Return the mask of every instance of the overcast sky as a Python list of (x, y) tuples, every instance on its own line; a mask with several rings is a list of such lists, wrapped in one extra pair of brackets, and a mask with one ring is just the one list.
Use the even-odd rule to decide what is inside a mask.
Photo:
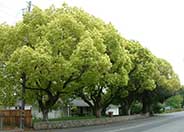
[[(32, 0), (32, 4), (40, 7), (41, 8), (47, 8), (53, 4), (57, 7), (60, 7), (64, 1), (68, 4), (74, 6), (80, 7), (91, 14), (102, 19), (107, 22), (111, 22), (119, 31), (122, 35), (128, 39), (138, 40), (143, 46), (149, 49), (158, 57), (164, 58), (171, 63), (175, 71), (179, 76), (182, 84), (184, 84), (184, 52), (183, 54), (184, 46), (184, 0)], [(16, 23), (16, 21), (21, 19), (22, 13), (22, 8), (25, 8), (27, 5), (26, 0), (0, 0), (0, 23), (5, 22), (12, 24)]]

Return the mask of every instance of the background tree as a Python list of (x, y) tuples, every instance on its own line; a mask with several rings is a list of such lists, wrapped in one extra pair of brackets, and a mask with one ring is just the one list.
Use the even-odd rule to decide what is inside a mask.
[(16, 103), (18, 95), (15, 93), (18, 92), (17, 85), (14, 83), (13, 78), (12, 76), (8, 76), (6, 70), (6, 62), (9, 58), (14, 49), (15, 49), (14, 44), (17, 42), (16, 37), (16, 29), (13, 27), (5, 24), (1, 24), (0, 27), (0, 48), (1, 46), (0, 51), (0, 101), (1, 105), (3, 105), (6, 107), (12, 106)]
[(171, 65), (167, 61), (163, 59), (157, 58), (157, 68), (158, 70), (157, 75), (155, 79), (156, 83), (156, 88), (151, 92), (147, 93), (147, 95), (150, 95), (146, 98), (149, 100), (150, 107), (149, 112), (153, 112), (152, 110), (152, 106), (156, 108), (159, 103), (162, 103), (167, 99), (172, 96), (179, 90), (181, 86), (180, 87), (180, 82), (178, 77), (174, 72)]
[[(150, 92), (155, 89), (155, 82), (154, 80), (156, 72), (155, 57), (149, 50), (143, 47), (142, 47), (140, 43), (136, 41), (132, 41), (126, 40), (126, 49), (128, 52), (132, 62), (132, 68), (128, 74), (129, 79), (128, 84), (127, 86), (124, 86), (124, 90), (120, 92), (119, 91), (118, 99), (121, 105), (124, 112), (122, 113), (130, 115), (131, 113), (131, 108), (133, 104), (136, 100), (141, 100), (143, 103), (143, 109), (145, 109), (145, 104), (147, 104), (143, 102), (147, 101), (146, 97), (143, 96), (145, 95), (144, 92), (146, 91), (150, 91)], [(125, 97), (125, 93), (127, 93), (126, 95)]]
[(183, 99), (182, 104), (182, 108), (184, 108), (184, 84), (183, 86), (182, 84), (181, 89), (180, 88), (177, 92), (177, 94), (181, 95), (181, 96)]
[[(131, 62), (123, 46), (124, 45), (123, 40), (123, 39), (117, 32), (111, 24), (110, 24), (102, 28), (98, 27), (104, 30), (94, 31), (96, 32), (91, 32), (91, 36), (93, 37), (93, 35), (98, 33), (98, 36), (96, 36), (93, 43), (95, 44), (101, 43), (101, 49), (99, 46), (98, 49), (99, 51), (102, 55), (96, 53), (90, 54), (93, 55), (93, 56), (97, 54), (96, 59), (92, 60), (90, 55), (85, 55), (90, 53), (90, 52), (89, 47), (91, 47), (90, 49), (93, 49), (93, 47), (89, 46), (88, 47), (85, 51), (81, 49), (80, 50), (77, 54), (81, 56), (81, 55), (86, 56), (85, 58), (90, 60), (91, 61), (86, 61), (78, 60), (77, 64), (83, 63), (81, 67), (85, 68), (88, 67), (88, 69), (81, 78), (78, 82), (78, 85), (75, 87), (78, 87), (77, 92), (77, 96), (81, 97), (92, 109), (93, 113), (96, 117), (100, 117), (102, 112), (106, 109), (121, 88), (121, 86), (123, 86), (127, 84), (128, 78), (128, 72), (131, 67)], [(94, 64), (96, 65), (91, 66), (89, 65)], [(103, 26), (105, 24), (103, 24), (99, 26)], [(102, 38), (98, 38), (99, 35)], [(88, 46), (91, 42), (88, 42)], [(102, 57), (101, 59), (98, 57)], [(81, 58), (83, 57), (78, 57)]]
[(181, 108), (182, 107), (182, 103), (183, 99), (181, 95), (177, 95), (173, 96), (169, 98), (165, 101), (165, 105), (168, 106), (172, 107), (170, 108), (176, 108), (174, 109), (179, 108)]

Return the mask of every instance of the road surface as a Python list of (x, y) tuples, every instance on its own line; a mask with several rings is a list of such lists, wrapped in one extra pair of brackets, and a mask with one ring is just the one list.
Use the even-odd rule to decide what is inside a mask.
[[(156, 116), (144, 119), (141, 119), (124, 122), (118, 123), (109, 124), (105, 125), (94, 126), (75, 128), (63, 129), (49, 130), (45, 131), (44, 129), (44, 132), (184, 132), (184, 112), (177, 112), (175, 113), (168, 114), (156, 115)], [(40, 132), (42, 132), (41, 130)]]

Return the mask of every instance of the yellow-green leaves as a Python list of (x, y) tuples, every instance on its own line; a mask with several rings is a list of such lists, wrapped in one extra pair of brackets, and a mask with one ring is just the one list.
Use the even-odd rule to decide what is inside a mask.
[[(175, 87), (178, 88), (179, 81), (177, 76), (173, 72), (172, 68), (167, 63), (160, 61), (156, 62), (156, 57), (147, 49), (143, 48), (138, 42), (127, 40), (121, 36), (112, 24), (107, 24), (101, 20), (89, 14), (82, 10), (75, 7), (70, 7), (65, 4), (59, 9), (52, 7), (43, 11), (37, 7), (24, 15), (23, 20), (12, 27), (7, 25), (0, 25), (0, 60), (5, 66), (3, 74), (7, 74), (16, 84), (16, 88), (20, 90), (20, 86), (22, 85), (22, 75), (25, 75), (24, 81), (26, 82), (25, 86), (37, 99), (41, 97), (45, 99), (42, 103), (44, 104), (48, 103), (45, 108), (51, 109), (54, 104), (53, 98), (57, 99), (61, 96), (65, 96), (69, 94), (76, 94), (77, 96), (81, 96), (90, 102), (93, 100), (93, 105), (98, 106), (100, 110), (104, 106), (106, 106), (119, 91), (121, 91), (123, 97), (127, 96), (131, 91), (143, 92), (147, 90), (152, 92), (156, 87), (156, 82), (169, 88)], [(84, 96), (77, 94), (84, 93)], [(76, 89), (79, 93), (75, 93)], [(11, 87), (14, 86), (13, 82)], [(37, 91), (35, 95), (35, 90)]]
[(171, 65), (166, 60), (158, 58), (157, 60), (158, 76), (156, 80), (158, 85), (158, 87), (162, 87), (168, 90), (172, 91), (176, 91), (180, 88), (181, 88), (179, 79), (175, 72), (173, 70)]
[(94, 45), (93, 39), (90, 38), (90, 36), (88, 37), (83, 37), (83, 40), (78, 44), (77, 48), (71, 57), (72, 60), (74, 60), (74, 62), (72, 62), (82, 70), (84, 67), (87, 70), (95, 71), (104, 73), (108, 71), (110, 69), (111, 65), (109, 57), (105, 54), (100, 53)]

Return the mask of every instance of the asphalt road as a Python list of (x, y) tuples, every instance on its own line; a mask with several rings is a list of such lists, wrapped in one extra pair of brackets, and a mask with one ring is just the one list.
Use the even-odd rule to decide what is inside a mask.
[(110, 124), (104, 125), (95, 126), (85, 127), (75, 128), (63, 129), (49, 130), (44, 132), (184, 132), (184, 112), (178, 112), (176, 113), (168, 114), (156, 115), (156, 116), (144, 119), (132, 120), (132, 121), (117, 123)]

